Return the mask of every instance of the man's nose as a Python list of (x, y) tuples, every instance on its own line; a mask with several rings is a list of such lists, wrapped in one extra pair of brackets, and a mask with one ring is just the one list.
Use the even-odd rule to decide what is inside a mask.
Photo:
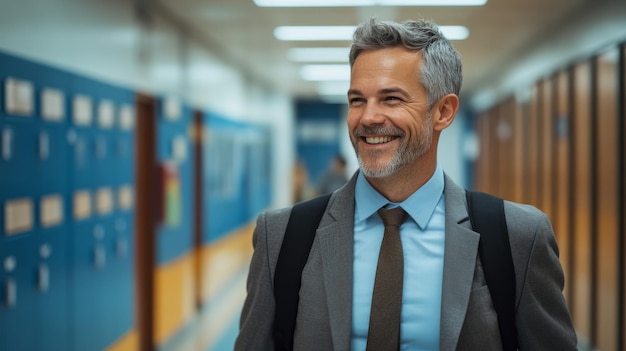
[(361, 124), (367, 125), (380, 124), (384, 123), (385, 117), (383, 110), (377, 104), (373, 103), (367, 103), (363, 110), (361, 118)]

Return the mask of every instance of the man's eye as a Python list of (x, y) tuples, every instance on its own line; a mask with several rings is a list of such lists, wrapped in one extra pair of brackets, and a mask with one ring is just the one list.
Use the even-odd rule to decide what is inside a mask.
[(389, 97), (385, 97), (385, 101), (400, 101), (402, 100), (398, 97), (394, 96), (387, 96)]
[(364, 101), (364, 99), (362, 98), (350, 98), (349, 101), (350, 105), (359, 105), (363, 103)]

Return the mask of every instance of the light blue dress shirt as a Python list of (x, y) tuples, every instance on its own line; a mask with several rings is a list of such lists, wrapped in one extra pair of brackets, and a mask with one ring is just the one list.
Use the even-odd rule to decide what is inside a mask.
[(400, 233), (404, 257), (404, 278), (401, 320), (401, 350), (439, 350), (440, 323), (445, 229), (444, 174), (438, 165), (430, 180), (402, 203), (391, 203), (368, 183), (362, 173), (358, 174), (355, 191), (354, 242), (353, 312), (352, 325), (352, 351), (366, 350), (371, 302), (379, 251), (382, 242), (384, 227), (377, 211), (381, 207), (402, 207), (409, 215), (400, 228)]

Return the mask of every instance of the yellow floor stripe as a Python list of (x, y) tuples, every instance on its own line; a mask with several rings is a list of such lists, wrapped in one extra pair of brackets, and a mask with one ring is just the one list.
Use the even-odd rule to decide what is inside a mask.
[(233, 275), (240, 271), (241, 267), (249, 264), (250, 259), (252, 252), (252, 235), (254, 227), (254, 223), (252, 223), (229, 235), (214, 243), (205, 246), (202, 250), (202, 286), (201, 293), (203, 301), (208, 301), (220, 291)]
[(158, 267), (155, 273), (154, 330), (154, 337), (157, 345), (161, 345), (174, 335), (178, 330), (192, 319), (194, 311), (194, 298), (193, 259), (192, 255), (186, 255), (166, 265)]
[[(252, 235), (255, 223), (251, 223), (209, 245), (204, 246), (199, 252), (201, 285), (203, 308), (200, 314), (194, 314), (188, 321), (191, 328), (186, 331), (191, 335), (174, 347), (174, 351), (205, 351), (210, 349), (230, 327), (234, 318), (238, 318), (246, 295), (246, 278), (252, 252)], [(161, 341), (166, 341), (183, 325), (178, 325), (171, 319), (166, 327), (162, 327), (161, 337), (167, 337)], [(181, 271), (186, 269), (171, 267), (168, 275), (164, 272), (160, 289), (164, 289), (165, 279), (171, 280), (174, 271), (184, 275)], [(185, 259), (189, 264), (189, 269), (193, 268), (194, 261), (192, 255), (188, 255)], [(160, 271), (165, 271), (166, 267), (160, 267)], [(179, 266), (187, 266), (180, 262)], [(170, 333), (165, 335), (166, 330)], [(161, 299), (165, 299), (164, 295)]]
[(114, 343), (114, 344), (105, 350), (109, 351), (135, 351), (139, 349), (139, 341), (138, 334), (136, 330), (131, 330), (121, 338)]

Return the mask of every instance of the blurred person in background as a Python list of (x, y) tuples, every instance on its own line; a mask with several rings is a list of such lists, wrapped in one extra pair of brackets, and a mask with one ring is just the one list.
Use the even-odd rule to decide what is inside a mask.
[(308, 193), (309, 181), (308, 170), (305, 164), (302, 160), (298, 160), (294, 166), (293, 171), (293, 203), (297, 203), (309, 198)]
[(345, 159), (342, 155), (338, 154), (331, 159), (328, 170), (323, 175), (319, 183), (317, 191), (318, 194), (325, 194), (330, 193), (338, 189), (344, 185), (348, 180), (346, 173), (346, 167), (347, 163)]
[[(458, 110), (462, 76), (460, 55), (432, 22), (420, 20), (397, 23), (372, 18), (356, 28), (350, 54), (351, 76), (349, 92), (348, 131), (361, 167), (343, 188), (333, 193), (324, 212), (302, 273), (293, 343), (283, 349), (308, 350), (503, 350), (498, 321), (478, 251), (480, 235), (472, 229), (468, 216), (465, 190), (454, 183), (442, 170), (437, 160), (437, 149), (440, 133), (452, 123)], [(504, 206), (515, 276), (514, 321), (519, 351), (576, 350), (576, 336), (562, 292), (564, 281), (556, 240), (547, 216), (534, 207), (505, 201)], [(276, 304), (273, 287), (276, 266), (291, 208), (262, 213), (258, 218), (253, 241), (254, 247), (236, 350), (271, 350), (275, 348), (273, 333)], [(380, 286), (396, 284), (398, 279), (401, 283), (400, 302), (372, 306)], [(400, 277), (380, 283), (376, 272), (385, 262), (402, 259)], [(405, 220), (395, 226), (400, 236), (390, 239), (382, 219), (388, 210), (404, 212)], [(390, 240), (401, 241), (401, 253), (389, 256), (382, 248)], [(398, 303), (399, 312), (382, 325), (374, 315), (384, 314)]]

